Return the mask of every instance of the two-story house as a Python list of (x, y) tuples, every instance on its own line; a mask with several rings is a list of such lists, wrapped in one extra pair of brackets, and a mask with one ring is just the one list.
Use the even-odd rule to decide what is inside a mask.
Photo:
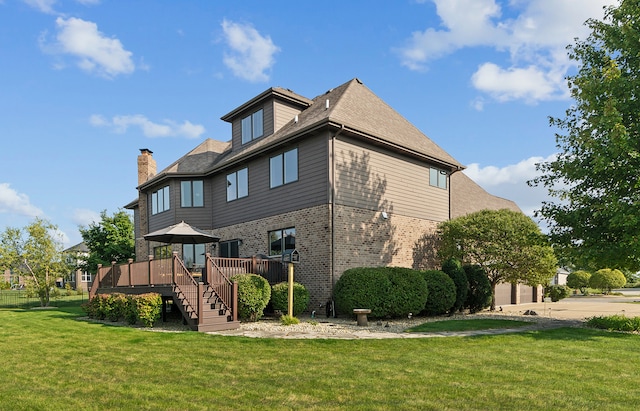
[[(439, 222), (483, 208), (520, 210), (513, 202), (490, 195), (462, 173), (463, 166), (372, 92), (359, 79), (353, 79), (312, 99), (305, 98), (285, 88), (271, 88), (224, 115), (221, 119), (231, 124), (231, 140), (226, 142), (208, 139), (158, 173), (150, 150), (142, 149), (138, 158), (139, 198), (125, 207), (134, 210), (137, 260), (149, 255), (160, 257), (177, 250), (188, 264), (200, 265), (205, 251), (221, 257), (278, 256), (287, 250), (297, 249), (301, 260), (295, 269), (296, 280), (308, 287), (313, 308), (330, 299), (333, 285), (346, 269), (359, 266), (416, 266), (415, 248), (420, 238), (434, 232)], [(144, 241), (144, 235), (182, 221), (220, 237), (220, 243), (172, 245)]]

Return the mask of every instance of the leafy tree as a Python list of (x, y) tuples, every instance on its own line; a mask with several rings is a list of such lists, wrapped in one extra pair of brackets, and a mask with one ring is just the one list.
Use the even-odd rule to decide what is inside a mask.
[(606, 294), (610, 293), (612, 289), (623, 287), (626, 283), (626, 279), (624, 275), (620, 270), (614, 269), (602, 269), (595, 272), (590, 278), (589, 283), (590, 287), (600, 289)]
[(24, 229), (8, 228), (0, 235), (0, 270), (10, 269), (26, 277), (30, 281), (40, 300), (41, 306), (48, 306), (50, 301), (51, 293), (55, 286), (57, 278), (67, 275), (69, 268), (65, 262), (62, 242), (57, 233), (57, 227), (45, 220), (37, 218)]
[(569, 274), (567, 277), (567, 286), (573, 289), (579, 289), (582, 294), (586, 294), (586, 289), (589, 285), (589, 280), (592, 275), (588, 272), (583, 270), (579, 270)]
[(611, 266), (636, 271), (640, 268), (640, 180), (640, 37), (640, 5), (638, 0), (622, 0), (618, 6), (606, 8), (604, 21), (590, 19), (585, 23), (591, 30), (589, 37), (568, 47), (570, 58), (579, 64), (579, 72), (567, 78), (571, 96), (575, 100), (562, 118), (551, 118), (549, 122), (560, 130), (555, 136), (559, 153), (555, 159), (537, 166), (542, 175), (528, 184), (545, 186), (558, 201), (545, 202), (537, 213), (549, 223), (551, 241), (561, 257), (583, 267)]
[(91, 223), (87, 228), (81, 226), (79, 230), (85, 244), (89, 250), (89, 255), (81, 268), (86, 271), (96, 273), (98, 264), (107, 265), (111, 265), (112, 260), (118, 263), (124, 263), (130, 258), (135, 258), (134, 228), (132, 219), (128, 213), (120, 209), (110, 217), (106, 214), (106, 210), (101, 212), (101, 221), (98, 223)]
[(438, 230), (442, 241), (441, 254), (443, 258), (457, 258), (467, 264), (476, 264), (482, 267), (488, 275), (492, 290), (491, 310), (495, 310), (495, 289), (497, 284), (502, 282), (523, 283), (532, 286), (548, 283), (555, 273), (557, 262), (552, 249), (538, 227), (530, 218), (519, 212), (503, 209), (501, 210), (483, 210), (440, 223)]
[(464, 308), (469, 309), (470, 313), (475, 313), (490, 307), (492, 299), (492, 292), (490, 283), (486, 273), (483, 268), (477, 265), (465, 265), (463, 267), (469, 286), (467, 297), (465, 301)]

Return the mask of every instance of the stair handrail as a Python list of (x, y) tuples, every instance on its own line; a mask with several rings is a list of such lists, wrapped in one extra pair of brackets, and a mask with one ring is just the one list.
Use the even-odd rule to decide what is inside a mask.
[(234, 289), (234, 282), (230, 280), (228, 276), (224, 273), (220, 266), (217, 265), (210, 253), (206, 253), (206, 263), (207, 281), (225, 307), (227, 309), (232, 312), (232, 314), (235, 318), (237, 314), (235, 307), (237, 307), (237, 302), (235, 305), (233, 301), (237, 301), (237, 294), (233, 290), (237, 288), (237, 285)]
[(178, 256), (178, 252), (173, 252), (173, 268), (172, 273), (173, 277), (172, 282), (175, 287), (184, 297), (184, 302), (194, 311), (198, 318), (200, 317), (199, 302), (203, 297), (198, 292), (198, 283), (185, 266), (182, 260)]

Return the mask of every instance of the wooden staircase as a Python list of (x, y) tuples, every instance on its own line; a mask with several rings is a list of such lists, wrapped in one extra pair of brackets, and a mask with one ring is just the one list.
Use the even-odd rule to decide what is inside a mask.
[(237, 283), (233, 283), (223, 274), (219, 270), (215, 271), (211, 264), (208, 264), (210, 282), (206, 283), (196, 281), (189, 271), (183, 265), (181, 260), (174, 258), (174, 278), (172, 286), (173, 299), (183, 316), (185, 322), (192, 330), (201, 332), (220, 331), (239, 328), (240, 323), (237, 319)]
[(217, 295), (213, 287), (207, 284), (200, 283), (198, 286), (198, 295), (202, 302), (199, 307), (193, 304), (184, 292), (179, 288), (174, 286), (173, 297), (174, 301), (181, 312), (186, 323), (192, 330), (201, 332), (220, 331), (239, 328), (240, 322), (234, 319), (231, 311)]

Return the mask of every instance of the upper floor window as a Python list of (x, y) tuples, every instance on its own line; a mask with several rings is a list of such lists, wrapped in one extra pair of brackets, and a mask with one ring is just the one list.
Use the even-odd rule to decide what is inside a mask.
[(241, 123), (242, 133), (242, 145), (262, 136), (263, 134), (263, 110), (261, 109), (242, 119)]
[(443, 189), (447, 189), (447, 171), (431, 167), (430, 170), (430, 174), (429, 183), (431, 186), (438, 187)]
[(293, 182), (298, 180), (298, 150), (296, 148), (270, 158), (270, 187), (273, 188), (285, 184)]
[(170, 209), (170, 202), (169, 185), (152, 193), (152, 214), (156, 214)]
[(203, 198), (203, 180), (196, 180), (194, 181), (181, 181), (181, 207), (204, 207)]
[(296, 248), (295, 241), (296, 236), (294, 227), (291, 228), (281, 229), (268, 232), (269, 244), (269, 255), (281, 255), (284, 250), (292, 250)]
[(248, 168), (244, 168), (233, 173), (227, 175), (227, 201), (232, 201), (244, 197), (248, 196)]

